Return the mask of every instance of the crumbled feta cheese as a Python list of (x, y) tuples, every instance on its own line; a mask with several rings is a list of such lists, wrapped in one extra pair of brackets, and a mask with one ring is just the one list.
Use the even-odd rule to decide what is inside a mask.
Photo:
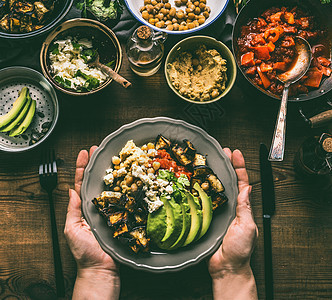
[(147, 204), (148, 205), (148, 209), (149, 213), (152, 213), (158, 209), (163, 205), (163, 202), (161, 200), (157, 199), (155, 201), (151, 201), (146, 197), (145, 196), (144, 200)]
[(114, 177), (112, 173), (108, 173), (108, 174), (103, 177), (105, 178), (103, 178), (106, 185), (111, 185), (113, 183), (114, 179)]
[(118, 177), (121, 177), (125, 175), (126, 173), (127, 175), (127, 172), (125, 168), (119, 168), (121, 169), (117, 170), (117, 173)]
[(157, 150), (153, 149), (149, 149), (147, 155), (148, 153), (148, 156), (154, 157), (158, 154)]
[(167, 185), (165, 189), (165, 190), (168, 194), (172, 194), (173, 193), (173, 189), (172, 186), (168, 185)]

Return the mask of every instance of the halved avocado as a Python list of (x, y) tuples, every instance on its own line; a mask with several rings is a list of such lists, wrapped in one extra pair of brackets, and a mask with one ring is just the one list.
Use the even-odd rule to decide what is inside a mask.
[(167, 225), (166, 232), (160, 243), (157, 244), (159, 248), (167, 250), (176, 242), (182, 231), (183, 222), (182, 209), (181, 205), (178, 204), (172, 196), (171, 199), (168, 199), (164, 196), (159, 197), (163, 203), (166, 210), (166, 221)]
[(193, 187), (195, 189), (198, 191), (202, 206), (202, 216), (203, 218), (202, 223), (202, 227), (200, 233), (196, 239), (197, 240), (201, 238), (207, 231), (211, 223), (213, 214), (212, 203), (211, 197), (208, 196), (197, 182), (196, 182)]
[(22, 134), (29, 126), (30, 125), (35, 114), (36, 108), (36, 101), (34, 100), (32, 100), (32, 102), (26, 115), (22, 123), (10, 131), (9, 136), (13, 136), (12, 137)]
[(182, 211), (182, 218), (183, 216), (182, 225), (182, 230), (180, 234), (180, 235), (176, 241), (169, 249), (170, 250), (176, 249), (182, 246), (185, 241), (187, 237), (191, 227), (191, 223), (190, 206), (189, 206), (186, 194), (185, 194), (181, 192), (182, 198), (180, 205), (181, 205)]
[(27, 100), (27, 96), (29, 92), (29, 89), (26, 87), (24, 87), (21, 91), (18, 98), (17, 99), (14, 103), (12, 108), (9, 112), (4, 115), (0, 116), (0, 128), (5, 126), (11, 122), (17, 117), (21, 110), (24, 106)]
[(153, 243), (158, 244), (160, 243), (166, 232), (167, 225), (166, 220), (166, 210), (165, 206), (161, 206), (158, 210), (148, 214), (147, 226), (146, 227), (148, 239), (149, 237)]
[(19, 114), (12, 122), (8, 124), (4, 127), (0, 129), (0, 132), (7, 132), (11, 130), (18, 124), (23, 120), (30, 106), (32, 100), (29, 94), (27, 97), (27, 101), (25, 105)]
[(185, 241), (182, 246), (185, 246), (189, 244), (195, 240), (195, 238), (199, 236), (201, 230), (202, 222), (202, 212), (198, 199), (194, 197), (191, 193), (187, 192), (187, 198), (189, 206), (190, 206), (191, 224), (190, 230)]

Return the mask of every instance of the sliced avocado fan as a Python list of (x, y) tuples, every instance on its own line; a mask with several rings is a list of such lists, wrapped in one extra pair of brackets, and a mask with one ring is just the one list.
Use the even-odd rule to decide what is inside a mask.
[(0, 132), (7, 132), (11, 131), (14, 127), (22, 121), (26, 115), (30, 106), (32, 100), (29, 94), (28, 94), (27, 98), (27, 102), (25, 104), (23, 108), (19, 114), (12, 122), (8, 124), (4, 127), (0, 129)]
[(24, 87), (21, 91), (18, 98), (17, 99), (14, 103), (12, 108), (9, 112), (4, 115), (0, 116), (0, 128), (5, 126), (11, 122), (17, 117), (21, 110), (24, 106), (27, 100), (27, 96), (29, 93), (29, 89), (26, 87)]
[(198, 191), (200, 199), (201, 199), (202, 213), (202, 227), (200, 233), (196, 239), (195, 240), (199, 239), (206, 233), (210, 226), (212, 219), (213, 215), (212, 202), (211, 197), (208, 196), (197, 182), (196, 182), (193, 187), (194, 189)]
[(162, 249), (168, 250), (177, 240), (182, 231), (183, 219), (182, 214), (182, 210), (181, 205), (178, 204), (173, 197), (167, 200), (166, 196), (161, 196), (160, 199), (164, 204), (166, 211), (166, 220), (167, 226), (165, 235), (159, 243), (157, 243), (158, 247)]
[(183, 218), (182, 222), (183, 222), (182, 226), (182, 230), (177, 240), (176, 241), (169, 249), (170, 250), (176, 249), (182, 246), (185, 241), (187, 237), (191, 227), (191, 223), (190, 206), (189, 206), (186, 194), (182, 192), (180, 192), (182, 198), (180, 203), (182, 210), (182, 218)]
[(36, 101), (34, 100), (32, 100), (31, 104), (27, 113), (22, 123), (10, 131), (9, 136), (13, 136), (12, 137), (22, 134), (29, 126), (30, 125), (35, 114), (36, 106)]
[(156, 241), (156, 243), (161, 241), (161, 240), (164, 236), (166, 232), (167, 225), (165, 219), (166, 221), (166, 210), (164, 206), (161, 206), (159, 209), (153, 212), (148, 214), (147, 226), (146, 228), (147, 232), (147, 236), (154, 242)]
[(188, 192), (186, 193), (189, 206), (190, 206), (191, 224), (190, 230), (185, 241), (182, 246), (186, 246), (187, 245), (194, 241), (199, 235), (201, 230), (202, 224), (202, 212), (198, 199), (194, 197), (191, 193)]

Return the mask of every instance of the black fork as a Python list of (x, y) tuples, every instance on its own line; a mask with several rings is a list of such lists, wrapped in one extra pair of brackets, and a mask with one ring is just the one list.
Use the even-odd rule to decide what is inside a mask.
[(65, 290), (60, 251), (57, 228), (53, 202), (52, 193), (57, 185), (57, 170), (55, 154), (54, 150), (52, 151), (48, 150), (48, 151), (42, 153), (42, 161), (39, 167), (39, 176), (41, 187), (48, 193), (49, 201), (51, 223), (52, 235), (54, 264), (56, 284), (57, 297), (65, 297)]

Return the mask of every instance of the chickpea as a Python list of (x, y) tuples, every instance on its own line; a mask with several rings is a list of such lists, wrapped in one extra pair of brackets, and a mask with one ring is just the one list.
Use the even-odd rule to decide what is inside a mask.
[(165, 8), (161, 8), (160, 11), (161, 14), (166, 15), (167, 11)]
[(118, 186), (120, 186), (121, 182), (119, 181), (117, 181), (116, 184)]
[(127, 186), (129, 186), (133, 183), (134, 179), (133, 176), (128, 176), (125, 178), (125, 182)]
[(141, 150), (146, 151), (147, 149), (147, 145), (146, 144), (142, 146), (141, 149)]
[(186, 8), (185, 11), (187, 14), (192, 13), (192, 9), (188, 8)]
[(177, 18), (179, 19), (183, 19), (184, 17), (184, 13), (180, 11), (179, 10), (176, 14)]
[(172, 21), (173, 25), (179, 21), (175, 18), (173, 18)]
[(148, 12), (149, 13), (153, 12), (154, 8), (151, 4), (147, 4), (149, 5), (146, 5), (146, 9)]
[(154, 149), (155, 148), (154, 144), (150, 142), (150, 143), (147, 144), (147, 148), (150, 149)]
[(154, 14), (149, 14), (149, 19), (154, 18)]
[(144, 0), (144, 5), (151, 4), (151, 0)]
[(166, 3), (165, 6), (165, 8), (170, 10), (172, 8), (170, 3)]
[(164, 23), (165, 22), (169, 19), (165, 16), (164, 18), (163, 18)]
[(121, 161), (119, 157), (117, 156), (113, 156), (112, 159), (112, 163), (115, 165), (119, 165)]
[(144, 184), (143, 183), (141, 180), (137, 180), (139, 181), (136, 181), (137, 186), (140, 187)]
[(206, 6), (205, 8), (205, 12), (206, 10), (209, 14), (211, 12), (211, 8), (208, 6)]
[(160, 167), (161, 166), (160, 162), (156, 161), (154, 162), (153, 162), (152, 166), (155, 171), (157, 171)]
[(195, 18), (195, 14), (193, 13), (189, 13), (188, 16), (189, 19), (193, 20)]
[(184, 25), (180, 25), (179, 27), (179, 31), (183, 31), (185, 26)]
[(169, 1), (170, 0), (163, 0), (163, 3), (167, 4)]
[[(162, 13), (157, 14), (156, 16), (159, 20), (163, 20), (164, 16)], [(149, 147), (148, 146), (148, 148), (149, 148)]]
[(209, 17), (209, 12), (205, 11), (204, 10), (203, 15), (206, 19), (207, 18)]
[(200, 3), (202, 3), (206, 4), (206, 0), (200, 0)]
[(178, 23), (174, 23), (173, 25), (173, 29), (174, 31), (178, 31), (179, 29), (179, 24)]
[(142, 12), (142, 15), (143, 19), (148, 20), (149, 19), (149, 15), (148, 10), (147, 12), (146, 10)]
[[(154, 18), (150, 18), (149, 21), (150, 24), (155, 25), (156, 22)], [(143, 150), (143, 149), (142, 148), (142, 150)]]
[(194, 23), (193, 22), (189, 22), (187, 26), (188, 26), (189, 29), (192, 29), (196, 27)]
[(126, 187), (126, 184), (124, 180), (120, 182), (120, 186), (122, 189), (125, 185)]
[(175, 0), (174, 3), (177, 7), (180, 7), (182, 4), (181, 0)]
[(184, 25), (183, 28), (183, 30), (188, 30), (188, 26), (186, 25)]
[(194, 27), (198, 27), (199, 25), (198, 21), (196, 20), (195, 19), (192, 23), (196, 26)]
[(156, 27), (160, 28), (164, 27), (164, 21), (162, 20), (163, 21), (156, 22), (155, 25)]
[(191, 4), (187, 7), (190, 9), (192, 10), (190, 11), (194, 11), (195, 9), (195, 5), (194, 4)]
[(214, 98), (218, 97), (219, 95), (219, 91), (215, 89), (214, 89), (211, 94), (211, 97)]
[(114, 170), (112, 173), (113, 177), (116, 178), (117, 178), (117, 170)]
[(200, 3), (199, 6), (199, 8), (203, 11), (205, 9), (206, 5), (204, 3)]
[(166, 22), (165, 20), (165, 25), (167, 26), (172, 25), (172, 21), (171, 20), (167, 20)]
[(168, 25), (167, 25), (166, 29), (172, 31), (173, 31), (174, 28), (172, 24)]
[(148, 175), (149, 173), (154, 174), (155, 172), (156, 171), (152, 168), (149, 168), (147, 171)]
[(138, 187), (136, 183), (133, 183), (130, 188), (131, 188), (132, 193), (133, 192), (136, 192), (138, 189)]
[(121, 166), (118, 165), (114, 166), (115, 171), (116, 170), (119, 170), (121, 168), (119, 167)]
[(172, 18), (173, 17), (176, 15), (176, 9), (173, 7), (172, 7), (169, 12), (169, 14)]
[(201, 184), (201, 188), (205, 191), (207, 191), (209, 188), (209, 183), (207, 182), (205, 182)]
[(201, 9), (198, 7), (196, 7), (194, 11), (195, 14), (198, 15), (201, 13)]
[(118, 186), (114, 187), (113, 191), (114, 189), (114, 192), (120, 192), (121, 190), (122, 189)]
[(188, 0), (181, 0), (182, 5), (183, 5), (187, 4)]
[[(193, 5), (194, 4), (197, 8), (199, 5), (199, 1), (194, 1)], [(152, 1), (153, 1), (154, 0), (152, 0)]]
[(160, 3), (156, 5), (156, 7), (159, 11), (160, 10), (165, 7), (164, 6), (162, 3), (161, 3)]
[(153, 6), (156, 6), (158, 2), (156, 0), (152, 0), (151, 3)]
[(146, 11), (146, 6), (142, 6), (140, 9), (141, 14), (145, 9)]
[(205, 17), (204, 16), (200, 16), (198, 20), (198, 22), (201, 26), (205, 21)]

